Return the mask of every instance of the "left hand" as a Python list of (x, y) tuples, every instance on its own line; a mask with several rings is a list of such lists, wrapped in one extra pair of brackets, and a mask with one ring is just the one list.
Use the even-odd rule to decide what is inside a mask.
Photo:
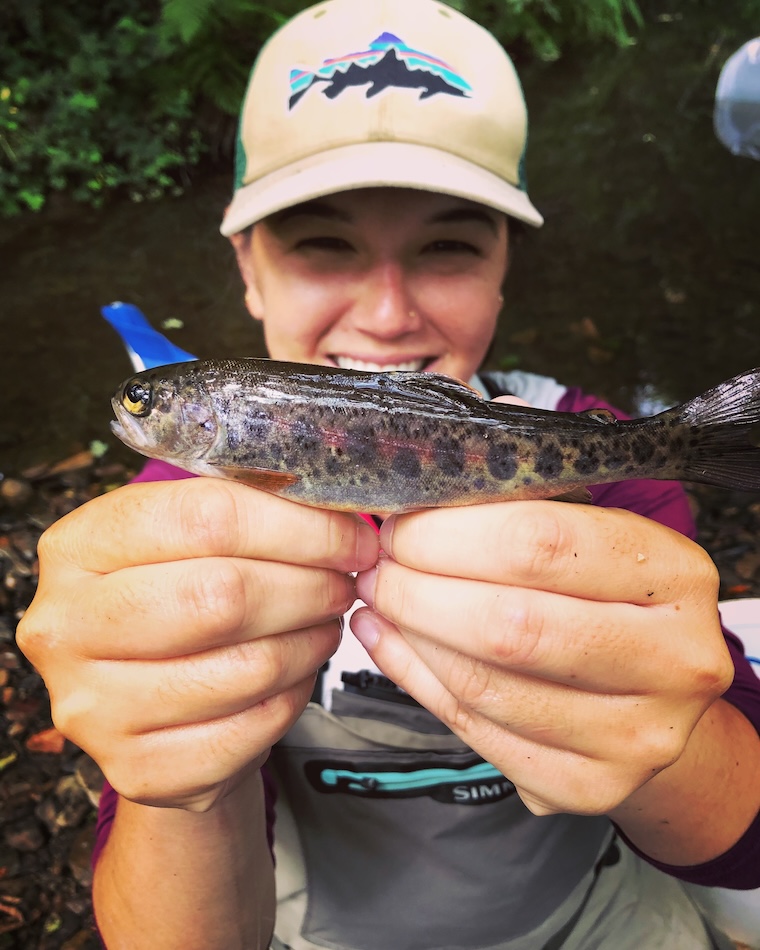
[(733, 668), (721, 630), (717, 608), (718, 574), (704, 550), (677, 532), (628, 511), (549, 501), (524, 501), (418, 512), (388, 518), (381, 531), (382, 556), (376, 568), (358, 574), (357, 593), (370, 606), (356, 611), (350, 624), (382, 671), (415, 698), (514, 783), (524, 803), (533, 813), (607, 814), (682, 755), (695, 724), (732, 682)]

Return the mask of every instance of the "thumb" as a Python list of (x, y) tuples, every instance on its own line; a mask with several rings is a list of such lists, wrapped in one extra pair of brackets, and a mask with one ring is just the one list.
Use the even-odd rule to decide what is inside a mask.
[(530, 407), (529, 403), (519, 397), (511, 395), (497, 396), (492, 401), (496, 403), (502, 403), (526, 407)]

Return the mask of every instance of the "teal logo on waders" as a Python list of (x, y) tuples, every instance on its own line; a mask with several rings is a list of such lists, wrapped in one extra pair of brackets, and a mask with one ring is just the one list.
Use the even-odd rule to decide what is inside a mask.
[(464, 766), (449, 765), (445, 766), (416, 767), (401, 771), (397, 763), (386, 765), (374, 761), (365, 767), (358, 763), (353, 763), (351, 769), (334, 761), (319, 760), (306, 763), (305, 774), (310, 783), (317, 791), (328, 794), (345, 794), (359, 797), (391, 799), (395, 798), (428, 797), (445, 804), (482, 805), (500, 801), (516, 793), (514, 785), (493, 766), (485, 762)]

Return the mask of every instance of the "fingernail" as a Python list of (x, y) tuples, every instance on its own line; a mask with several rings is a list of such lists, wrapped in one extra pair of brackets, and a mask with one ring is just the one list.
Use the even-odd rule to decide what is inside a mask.
[(376, 616), (370, 611), (366, 610), (356, 611), (351, 620), (351, 628), (354, 634), (361, 644), (369, 651), (377, 644), (380, 634), (380, 629)]
[(356, 578), (356, 584), (355, 582), (357, 596), (366, 604), (371, 607), (374, 607), (375, 585), (376, 587), (378, 568), (375, 566), (370, 569), (359, 573)]
[(378, 556), (379, 546), (378, 533), (374, 528), (365, 522), (360, 521), (358, 527), (356, 535), (356, 569), (359, 571), (365, 570), (374, 564)]
[(380, 542), (383, 550), (387, 555), (392, 556), (392, 543), (395, 526), (396, 516), (392, 515), (383, 522), (380, 532)]

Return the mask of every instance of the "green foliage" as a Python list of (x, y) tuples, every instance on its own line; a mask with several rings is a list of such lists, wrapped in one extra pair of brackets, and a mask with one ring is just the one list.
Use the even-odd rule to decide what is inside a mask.
[(191, 94), (168, 83), (166, 68), (170, 49), (150, 15), (137, 2), (101, 5), (95, 15), (84, 15), (73, 0), (46, 8), (19, 0), (20, 15), (6, 24), (14, 42), (5, 48), (0, 79), (0, 214), (8, 216), (27, 209), (40, 210), (53, 192), (64, 192), (77, 201), (99, 205), (108, 192), (121, 188), (137, 201), (180, 189), (178, 173), (198, 160), (202, 149), (199, 134), (192, 124)]
[[(219, 109), (231, 115), (237, 114), (251, 65), (260, 46), (271, 32), (298, 12), (312, 5), (313, 0), (277, 0), (274, 4), (258, 3), (253, 0), (163, 0), (162, 35), (166, 41), (180, 46), (174, 59), (174, 65), (189, 90), (210, 100)], [(641, 16), (635, 0), (517, 0), (446, 0), (449, 4), (487, 27), (507, 46), (520, 42), (542, 59), (557, 59), (564, 48), (578, 42), (606, 40), (623, 45), (632, 42), (630, 30), (641, 25)]]
[(507, 47), (519, 42), (526, 44), (534, 54), (545, 60), (558, 59), (564, 48), (589, 41), (611, 41), (619, 45), (627, 45), (633, 42), (632, 30), (641, 27), (643, 20), (636, 0), (517, 0), (445, 0), (451, 5), (485, 26)]
[(177, 48), (171, 63), (176, 75), (191, 95), (209, 101), (217, 109), (229, 116), (237, 116), (252, 64), (260, 48), (271, 33), (298, 12), (312, 5), (315, 0), (278, 0), (274, 3), (261, 3), (254, 0), (162, 0), (161, 35), (166, 43)]
[[(110, 191), (123, 190), (136, 201), (182, 190), (183, 175), (233, 125), (252, 63), (262, 44), (275, 29), (314, 0), (100, 0), (96, 4), (75, 0), (7, 0), (0, 8), (0, 35), (7, 37), (0, 54), (0, 216), (41, 208), (55, 191), (98, 206)], [(447, 0), (489, 29), (508, 47), (518, 46), (543, 59), (554, 59), (574, 43), (605, 40), (625, 45), (642, 20), (635, 0)]]

